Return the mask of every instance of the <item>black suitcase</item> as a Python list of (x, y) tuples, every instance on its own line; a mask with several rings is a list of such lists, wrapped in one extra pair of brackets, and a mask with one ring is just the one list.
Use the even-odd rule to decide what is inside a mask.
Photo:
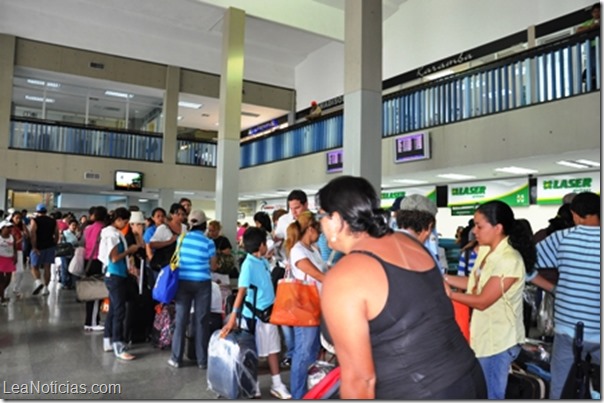
[(127, 287), (127, 297), (125, 310), (124, 329), (124, 341), (127, 343), (143, 343), (149, 341), (153, 325), (155, 314), (155, 302), (152, 298), (152, 293), (151, 289), (147, 283), (147, 278), (144, 273), (144, 263), (141, 262), (139, 282), (136, 281), (135, 277), (129, 276)]
[[(255, 398), (258, 369), (258, 360), (255, 337), (250, 331), (241, 329), (242, 315), (238, 313), (239, 329), (233, 330), (225, 337), (221, 337), (220, 330), (215, 331), (210, 338), (208, 354), (207, 383), (210, 390), (227, 399)], [(256, 293), (254, 293), (253, 307), (256, 307)], [(253, 320), (248, 322), (248, 326), (253, 326)], [(254, 328), (248, 327), (252, 332)]]
[(508, 376), (508, 383), (506, 388), (505, 399), (544, 399), (548, 397), (548, 390), (546, 382), (538, 376), (526, 372), (513, 366), (512, 371)]
[[(195, 334), (193, 322), (194, 322), (194, 313), (191, 313), (189, 324), (186, 331), (185, 340), (185, 353), (188, 359), (196, 361), (195, 342)], [(210, 337), (216, 330), (220, 330), (223, 325), (223, 318), (221, 313), (210, 312), (209, 317), (207, 337), (208, 342), (204, 342), (204, 345), (208, 345)]]

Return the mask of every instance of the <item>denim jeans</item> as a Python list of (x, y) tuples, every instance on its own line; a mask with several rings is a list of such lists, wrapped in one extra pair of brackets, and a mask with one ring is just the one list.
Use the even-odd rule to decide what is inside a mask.
[(127, 292), (127, 278), (114, 275), (110, 275), (109, 277), (105, 277), (105, 283), (109, 292), (109, 301), (110, 299), (109, 310), (105, 321), (104, 336), (106, 338), (110, 338), (115, 347), (116, 343), (119, 347), (115, 352), (120, 353), (123, 346), (123, 341), (125, 312), (125, 307)]
[(73, 281), (71, 273), (69, 273), (68, 268), (70, 262), (72, 258), (62, 257), (61, 258), (61, 273), (60, 277), (61, 283), (64, 287), (69, 287), (73, 286)]
[(320, 348), (320, 328), (318, 327), (293, 327), (294, 333), (294, 349), (292, 359), (290, 377), (290, 390), (293, 399), (301, 399), (307, 391), (306, 383), (308, 372), (308, 367), (317, 360)]
[(294, 332), (293, 327), (289, 326), (281, 326), (281, 328), (283, 335), (284, 341), (286, 348), (286, 350), (284, 355), (285, 357), (290, 359), (291, 360), (293, 356), (294, 346)]
[(178, 286), (175, 298), (175, 328), (172, 340), (172, 348), (171, 359), (180, 364), (183, 360), (185, 341), (185, 335), (190, 316), (191, 304), (194, 303), (194, 320), (195, 350), (198, 365), (207, 365), (207, 354), (209, 338), (209, 325), (211, 301), (211, 281), (209, 280), (200, 282), (180, 280)]
[(488, 399), (497, 399), (501, 400), (505, 399), (505, 393), (507, 385), (510, 366), (519, 353), (521, 348), (519, 345), (515, 345), (500, 353), (486, 357), (479, 357), (478, 359), (483, 370), (487, 386), (488, 395)]
[[(563, 388), (574, 360), (573, 345), (573, 337), (560, 333), (555, 333), (552, 349), (551, 360), (551, 366), (550, 399), (560, 399)], [(591, 362), (600, 365), (601, 358), (600, 347), (600, 343), (583, 342), (583, 359), (588, 352), (591, 356)]]

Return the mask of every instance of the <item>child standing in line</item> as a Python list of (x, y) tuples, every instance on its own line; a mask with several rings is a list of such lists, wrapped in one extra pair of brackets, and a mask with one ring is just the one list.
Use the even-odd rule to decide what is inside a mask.
[[(267, 357), (272, 380), (270, 394), (279, 399), (291, 399), (291, 395), (281, 379), (279, 364), (279, 357), (281, 342), (277, 326), (262, 321), (256, 317), (250, 309), (253, 305), (255, 291), (256, 311), (263, 311), (272, 306), (275, 298), (273, 285), (271, 280), (270, 267), (267, 259), (263, 257), (267, 251), (266, 233), (263, 229), (255, 227), (249, 227), (245, 232), (242, 238), (245, 251), (247, 252), (247, 256), (242, 265), (238, 283), (238, 293), (233, 306), (233, 313), (240, 313), (243, 305), (242, 315), (248, 327), (255, 335), (258, 357)], [(225, 337), (236, 325), (236, 314), (232, 314), (223, 328), (220, 336)], [(260, 397), (259, 384), (256, 380), (256, 396)], [(248, 288), (252, 292), (247, 292)]]
[(0, 224), (0, 302), (2, 306), (6, 306), (8, 302), (8, 298), (5, 298), (5, 291), (9, 286), (13, 272), (15, 271), (17, 258), (17, 250), (15, 240), (11, 233), (13, 225), (12, 222), (4, 220)]

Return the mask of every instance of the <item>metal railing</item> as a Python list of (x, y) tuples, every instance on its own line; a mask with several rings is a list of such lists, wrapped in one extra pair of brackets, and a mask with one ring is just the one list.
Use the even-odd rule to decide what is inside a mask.
[(163, 138), (160, 136), (147, 133), (116, 130), (31, 119), (12, 117), (10, 135), (9, 148), (13, 149), (30, 150), (45, 152), (82, 155), (156, 162), (161, 162)]

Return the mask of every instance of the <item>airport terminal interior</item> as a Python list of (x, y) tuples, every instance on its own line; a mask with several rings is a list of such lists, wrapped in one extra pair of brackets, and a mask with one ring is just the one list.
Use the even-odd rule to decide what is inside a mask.
[[(309, 210), (316, 211), (315, 195), (321, 187), (340, 175), (364, 176), (375, 188), (386, 210), (403, 197), (419, 193), (437, 205), (436, 225), (450, 273), (456, 273), (460, 254), (455, 239), (458, 228), (467, 226), (480, 202), (503, 200), (536, 231), (548, 226), (568, 193), (600, 192), (601, 126), (601, 35), (592, 25), (593, 0), (271, 0), (104, 0), (0, 0), (0, 175), (1, 213), (26, 210), (29, 218), (44, 204), (48, 213), (72, 213), (77, 219), (88, 214), (91, 206), (136, 208), (147, 219), (156, 207), (167, 209), (183, 197), (210, 219), (222, 221), (222, 233), (236, 246), (238, 224), (254, 225), (254, 213), (288, 209), (287, 195), (296, 188), (308, 194)], [(137, 358), (126, 362), (103, 350), (103, 332), (84, 328), (86, 303), (77, 300), (74, 288), (60, 285), (60, 269), (54, 264), (48, 291), (31, 295), (36, 285), (26, 263), (19, 297), (9, 288), (0, 310), (0, 399), (219, 399), (207, 386), (206, 371), (187, 358), (179, 369), (169, 366), (170, 348), (160, 350), (147, 341), (132, 344), (129, 349)], [(273, 399), (267, 360), (260, 360), (259, 376), (262, 399)], [(289, 386), (290, 367), (282, 366), (282, 380)]]

